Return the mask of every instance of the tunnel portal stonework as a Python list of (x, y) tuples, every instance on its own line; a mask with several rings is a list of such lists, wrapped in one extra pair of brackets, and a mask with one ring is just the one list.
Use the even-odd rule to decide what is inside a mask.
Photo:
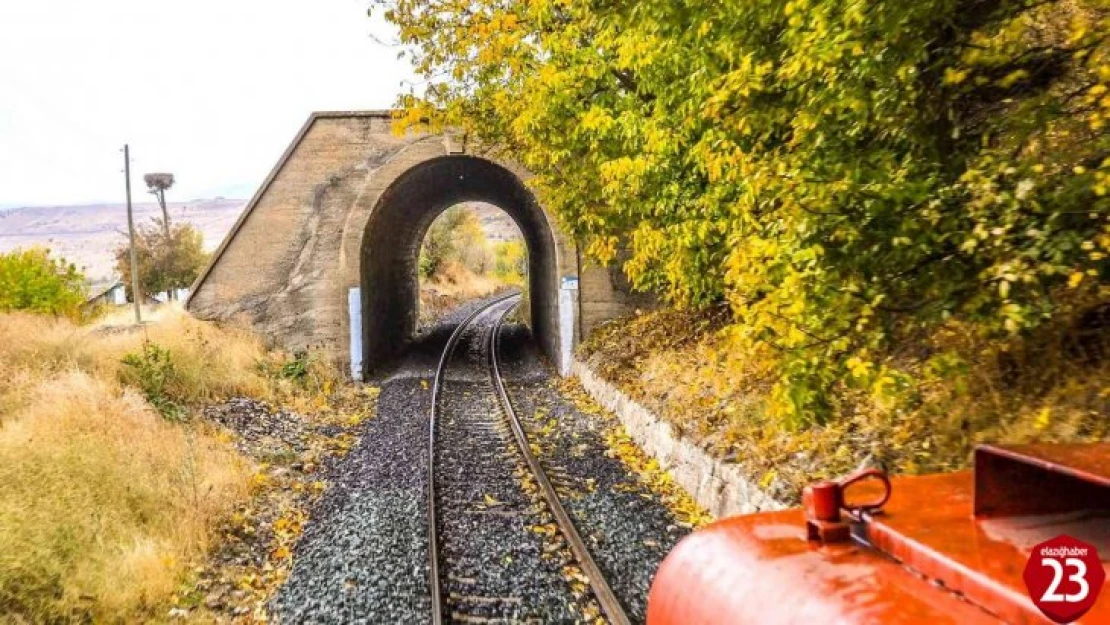
[[(527, 186), (528, 173), (515, 164), (485, 155), (467, 154), (464, 146), (443, 134), (392, 134), (390, 111), (313, 113), (249, 203), (192, 288), (187, 308), (199, 318), (217, 320), (246, 319), (272, 343), (293, 351), (316, 350), (345, 368), (350, 363), (351, 345), (361, 343), (363, 370), (369, 373), (400, 351), (415, 329), (417, 314), (417, 259), (423, 235), (436, 216), (450, 205), (465, 201), (484, 201), (498, 206), (515, 220), (528, 245), (532, 327), (543, 352), (565, 373), (569, 368), (569, 348), (599, 323), (620, 314), (639, 301), (604, 267), (584, 265), (573, 242), (558, 226), (555, 218), (539, 205)], [(361, 307), (361, 341), (353, 340), (351, 304)], [(360, 288), (358, 300), (349, 294)]]

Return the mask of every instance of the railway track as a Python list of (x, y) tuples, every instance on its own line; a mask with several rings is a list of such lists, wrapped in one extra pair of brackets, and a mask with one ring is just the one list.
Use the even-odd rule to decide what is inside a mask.
[(629, 620), (566, 511), (532, 448), (505, 388), (497, 350), (504, 318), (520, 301), (515, 293), (496, 300), (470, 314), (452, 333), (441, 355), (433, 384), (428, 436), (428, 481), (427, 516), (432, 622), (498, 622), (532, 620), (588, 620), (599, 612), (611, 623), (624, 625)]

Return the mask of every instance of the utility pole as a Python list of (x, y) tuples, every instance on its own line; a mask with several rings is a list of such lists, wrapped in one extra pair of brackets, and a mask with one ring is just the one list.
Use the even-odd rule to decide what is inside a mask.
[(136, 324), (141, 324), (141, 309), (140, 305), (141, 297), (139, 286), (139, 279), (135, 232), (132, 205), (130, 170), (129, 145), (125, 144), (123, 149), (125, 162), (125, 174), (127, 209), (129, 232), (132, 291)]

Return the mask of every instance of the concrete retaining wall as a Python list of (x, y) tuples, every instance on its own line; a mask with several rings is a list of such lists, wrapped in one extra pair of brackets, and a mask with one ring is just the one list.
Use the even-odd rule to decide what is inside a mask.
[(671, 426), (592, 371), (588, 366), (576, 359), (573, 365), (573, 373), (578, 377), (586, 391), (601, 405), (615, 414), (628, 431), (633, 440), (658, 461), (695, 500), (717, 518), (766, 510), (782, 509), (787, 506), (766, 494), (744, 474), (739, 466), (716, 459), (692, 442), (675, 434)]

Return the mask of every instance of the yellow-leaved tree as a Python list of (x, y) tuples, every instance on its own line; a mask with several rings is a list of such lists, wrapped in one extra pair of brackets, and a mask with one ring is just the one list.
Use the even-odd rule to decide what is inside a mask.
[(594, 257), (606, 262), (625, 244), (632, 254), (623, 267), (635, 287), (656, 291), (680, 307), (729, 302), (737, 348), (757, 350), (775, 361), (776, 380), (769, 407), (789, 425), (812, 424), (830, 417), (829, 391), (841, 384), (912, 402), (915, 380), (883, 356), (895, 342), (956, 318), (998, 335), (1025, 332), (1059, 313), (1062, 294), (1079, 289), (1105, 294), (1110, 248), (1110, 48), (1107, 0), (646, 0), (635, 2), (554, 0), (376, 0), (372, 7), (395, 25), (417, 72), (428, 80), (420, 91), (404, 96), (399, 125), (450, 125), (510, 151), (534, 173), (538, 192)]

